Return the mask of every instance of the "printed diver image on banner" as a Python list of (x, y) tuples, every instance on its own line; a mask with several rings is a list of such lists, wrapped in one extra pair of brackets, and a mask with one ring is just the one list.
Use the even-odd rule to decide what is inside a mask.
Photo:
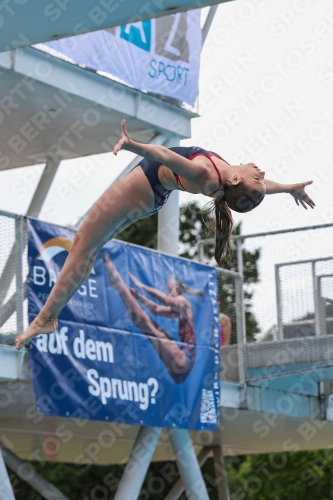
[[(102, 250), (95, 261), (94, 272), (81, 289), (71, 300), (76, 301), (60, 314), (57, 331), (50, 335), (40, 335), (31, 341), (30, 358), (37, 407), (42, 414), (98, 420), (116, 421), (131, 424), (165, 427), (174, 427), (217, 431), (219, 411), (219, 332), (216, 273), (210, 267), (117, 241), (111, 241)], [(73, 231), (36, 220), (28, 220), (29, 243), (28, 252), (29, 268), (28, 291), (29, 321), (33, 320), (58, 274), (74, 237)]]
[(200, 55), (202, 44), (202, 36), (200, 22), (200, 8), (154, 19), (149, 19), (103, 30), (78, 35), (37, 45), (36, 48), (42, 50), (53, 49), (53, 55), (65, 56), (67, 60), (113, 76), (140, 90), (151, 92), (171, 97), (194, 106), (197, 97), (200, 63)]

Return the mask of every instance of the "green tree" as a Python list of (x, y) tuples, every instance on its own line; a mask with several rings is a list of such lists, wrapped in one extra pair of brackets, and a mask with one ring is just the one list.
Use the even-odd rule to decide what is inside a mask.
[[(96, 465), (80, 466), (72, 464), (54, 463), (50, 462), (40, 463), (33, 462), (32, 466), (45, 479), (56, 486), (61, 492), (69, 498), (74, 500), (113, 500), (117, 490), (123, 471), (124, 466), (112, 465), (100, 466)], [(163, 500), (180, 477), (178, 469), (174, 462), (152, 462), (150, 466), (144, 481), (139, 499)], [(26, 483), (22, 481), (14, 474), (10, 472), (10, 476), (16, 500), (44, 500), (37, 492)], [(203, 474), (210, 500), (218, 500), (214, 468), (212, 459), (208, 459), (201, 470)], [(180, 500), (187, 500), (185, 493), (180, 498)]]
[(322, 500), (329, 500), (333, 498), (333, 482), (332, 478), (333, 456), (333, 449), (283, 453), (275, 453), (256, 455), (249, 455), (239, 468), (239, 480), (238, 491), (234, 492), (236, 498), (243, 498), (249, 500), (311, 500), (315, 499)]
[[(250, 455), (243, 457), (226, 457), (226, 466), (231, 500), (314, 500), (333, 500), (333, 481), (331, 472), (333, 467), (333, 449), (297, 452)], [(43, 477), (55, 485), (65, 495), (76, 500), (89, 500), (94, 499), (113, 500), (123, 471), (123, 466), (116, 465), (98, 466), (79, 466), (71, 464), (53, 463), (39, 463), (33, 462), (33, 466)], [(140, 498), (148, 498), (154, 500), (163, 500), (179, 478), (177, 467), (171, 462), (155, 462), (150, 465), (143, 486)], [(23, 482), (14, 474), (9, 472), (15, 494), (16, 500), (42, 500), (41, 496), (32, 489), (28, 484)], [(202, 468), (202, 472), (209, 494), (210, 500), (218, 500), (213, 460), (209, 458)], [(186, 500), (186, 495), (182, 494), (181, 500)]]
[(157, 249), (157, 237), (158, 215), (156, 212), (155, 214), (148, 218), (142, 219), (131, 225), (119, 234), (116, 238), (117, 239), (142, 246), (152, 249)]

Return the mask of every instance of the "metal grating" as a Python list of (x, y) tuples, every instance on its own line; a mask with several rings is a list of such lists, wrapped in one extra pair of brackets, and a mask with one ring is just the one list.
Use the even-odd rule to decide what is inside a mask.
[[(259, 251), (260, 256), (257, 263), (259, 276), (258, 282), (248, 286), (247, 290), (252, 294), (251, 302), (253, 314), (259, 330), (256, 340), (275, 340), (279, 339), (278, 330), (278, 305), (280, 301), (283, 329), (283, 338), (293, 338), (305, 336), (310, 336), (315, 334), (314, 318), (315, 314), (315, 285), (312, 273), (312, 266), (310, 262), (302, 264), (298, 261), (315, 260), (326, 258), (326, 261), (318, 261), (314, 266), (315, 275), (328, 273), (330, 268), (333, 274), (333, 224), (330, 227), (290, 231), (277, 234), (266, 234), (261, 236), (245, 238), (242, 246), (243, 250), (251, 252)], [(281, 297), (277, 297), (277, 277), (276, 270), (279, 265), (280, 273)]]
[(3, 216), (0, 216), (0, 232), (1, 236), (0, 243), (0, 334), (7, 334), (16, 331), (16, 312), (8, 317), (8, 303), (11, 297), (13, 297), (16, 292), (15, 261), (15, 219)]
[(228, 275), (222, 273), (224, 272), (219, 269), (217, 273), (218, 291), (218, 299), (220, 303), (219, 309), (221, 313), (225, 315), (230, 319), (231, 327), (231, 332), (229, 342), (226, 342), (226, 335), (224, 335), (224, 345), (236, 344), (237, 342), (236, 312), (236, 302), (235, 295), (236, 291), (235, 284), (235, 277)]

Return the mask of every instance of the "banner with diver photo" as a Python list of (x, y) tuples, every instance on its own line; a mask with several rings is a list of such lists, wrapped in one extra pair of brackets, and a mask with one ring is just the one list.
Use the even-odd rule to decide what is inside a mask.
[[(138, 89), (168, 96), (187, 103), (193, 106), (197, 97), (200, 62), (201, 44), (200, 9), (147, 20), (98, 31), (49, 42), (45, 45), (70, 59), (75, 63), (112, 75)], [(42, 44), (35, 47), (43, 49)]]
[[(74, 418), (100, 420), (161, 427), (173, 427), (217, 431), (219, 414), (219, 318), (217, 304), (217, 283), (215, 270), (207, 266), (118, 241), (111, 241), (99, 253), (88, 277), (61, 312), (56, 332), (50, 335), (41, 335), (31, 340), (30, 361), (37, 408), (43, 414)], [(29, 272), (27, 287), (29, 322), (33, 320), (47, 299), (66, 260), (75, 232), (65, 228), (33, 219), (28, 219), (28, 256)], [(55, 290), (57, 301), (61, 304), (64, 287), (59, 293)], [(69, 272), (65, 270), (66, 278), (73, 279)], [(80, 270), (80, 261), (75, 264)]]

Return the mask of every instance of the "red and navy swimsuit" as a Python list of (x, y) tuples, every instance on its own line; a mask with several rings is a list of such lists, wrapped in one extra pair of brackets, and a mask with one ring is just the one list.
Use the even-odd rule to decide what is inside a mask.
[(180, 314), (179, 317), (179, 341), (178, 348), (184, 352), (186, 357), (186, 363), (183, 369), (179, 370), (180, 371), (174, 370), (170, 374), (173, 379), (176, 383), (183, 383), (188, 376), (191, 372), (195, 361), (196, 351), (196, 342), (195, 333), (189, 321)]
[[(168, 199), (172, 191), (165, 188), (164, 187), (159, 180), (158, 175), (158, 171), (161, 163), (148, 159), (144, 159), (136, 166), (141, 166), (150, 184), (154, 194), (155, 200), (154, 206), (150, 213), (152, 214), (161, 209)], [(222, 181), (220, 172), (214, 162), (213, 157), (216, 157), (224, 161), (220, 156), (215, 153), (206, 150), (199, 147), (175, 147), (173, 148), (168, 148), (181, 156), (191, 160), (198, 156), (205, 156), (211, 161), (214, 168), (217, 173), (219, 181), (219, 187), (208, 196), (213, 196), (222, 186)], [(186, 189), (182, 185), (178, 174), (173, 172), (179, 186), (186, 191)]]

